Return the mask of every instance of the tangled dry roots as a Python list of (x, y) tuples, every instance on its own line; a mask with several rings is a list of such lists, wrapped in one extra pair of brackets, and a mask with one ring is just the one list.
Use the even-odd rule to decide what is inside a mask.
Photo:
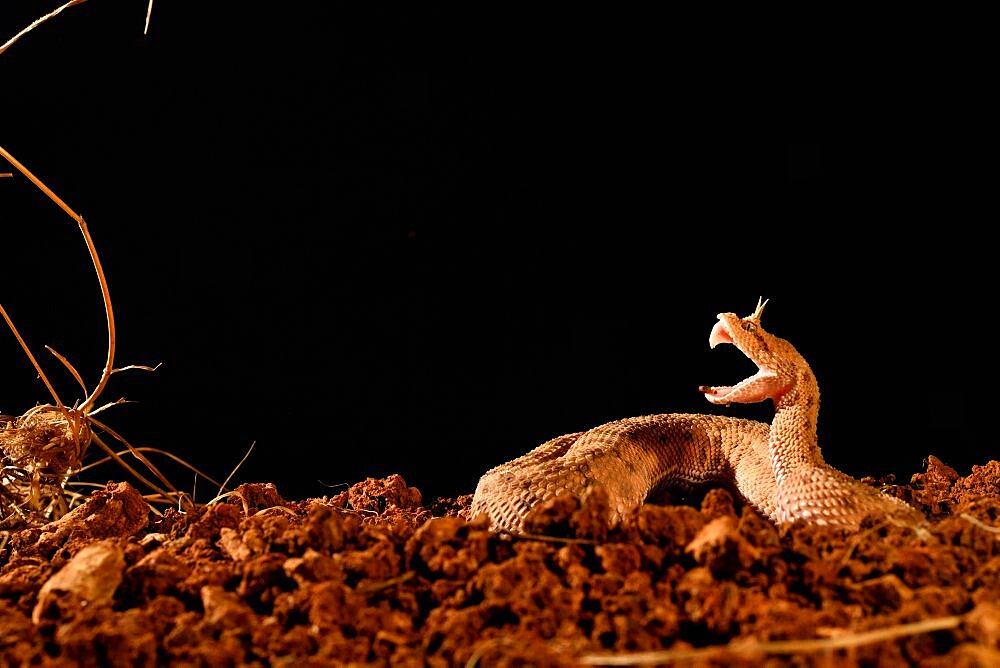
[(68, 478), (80, 469), (84, 455), (91, 440), (91, 429), (85, 414), (77, 410), (45, 404), (33, 408), (20, 417), (0, 420), (0, 464), (0, 530), (25, 524), (38, 525), (61, 517), (69, 508), (65, 486)]

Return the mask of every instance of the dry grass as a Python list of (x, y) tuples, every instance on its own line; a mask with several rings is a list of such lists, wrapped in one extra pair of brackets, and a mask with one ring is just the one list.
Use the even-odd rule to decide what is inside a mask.
[[(117, 463), (153, 493), (147, 496), (149, 502), (175, 505), (194, 504), (189, 496), (178, 491), (163, 474), (146, 456), (147, 452), (164, 455), (218, 486), (221, 494), (225, 487), (178, 457), (159, 449), (136, 447), (95, 416), (102, 411), (125, 401), (121, 399), (98, 406), (98, 401), (114, 373), (131, 369), (155, 371), (156, 367), (137, 365), (114, 368), (116, 340), (114, 313), (106, 279), (96, 248), (85, 220), (4, 148), (0, 146), (0, 155), (75, 221), (84, 239), (97, 274), (106, 313), (108, 344), (106, 363), (96, 386), (90, 391), (72, 363), (50, 346), (45, 347), (65, 368), (82, 388), (85, 398), (70, 405), (62, 401), (5, 308), (0, 303), (0, 313), (48, 390), (53, 402), (35, 406), (19, 416), (0, 416), (0, 530), (10, 530), (43, 524), (59, 518), (85, 496), (68, 488), (89, 486), (84, 482), (70, 483), (71, 476), (110, 460)], [(67, 9), (87, 0), (70, 0), (32, 22), (0, 46), (1, 55), (24, 36)], [(107, 455), (97, 462), (84, 466), (83, 459), (93, 443)], [(123, 456), (128, 456), (142, 463), (149, 476), (135, 469)], [(102, 434), (123, 445), (124, 449), (113, 449), (102, 439)], [(148, 31), (153, 4), (150, 0), (147, 7), (144, 34)], [(0, 177), (12, 178), (15, 172), (2, 172)]]
[[(69, 478), (83, 470), (83, 458), (92, 444), (96, 445), (140, 482), (154, 492), (152, 498), (172, 505), (185, 498), (146, 456), (142, 449), (136, 448), (95, 415), (125, 401), (121, 399), (98, 406), (98, 401), (113, 373), (133, 369), (156, 371), (155, 367), (136, 365), (114, 368), (116, 341), (114, 313), (106, 278), (86, 221), (4, 148), (0, 146), (0, 154), (76, 222), (83, 236), (96, 272), (104, 303), (108, 335), (107, 359), (100, 378), (93, 390), (89, 392), (80, 374), (66, 358), (50, 347), (46, 347), (63, 365), (84, 391), (85, 399), (70, 405), (61, 399), (5, 308), (0, 303), (0, 313), (48, 390), (53, 402), (33, 407), (18, 417), (4, 417), (0, 423), (0, 529), (7, 530), (43, 524), (63, 516), (80, 496), (67, 490)], [(121, 456), (126, 452), (143, 464), (151, 478), (137, 470)], [(100, 435), (106, 435), (125, 446), (122, 453), (112, 449)]]
[(26, 34), (52, 18), (56, 16), (66, 9), (76, 5), (81, 4), (87, 0), (70, 0), (49, 13), (42, 16), (37, 19), (16, 34), (0, 47), (0, 56), (22, 37)]
[[(47, 21), (53, 18), (65, 10), (76, 5), (81, 4), (87, 0), (70, 0), (54, 10), (40, 17), (27, 26), (12, 37), (0, 47), (0, 56), (22, 37)], [(146, 14), (143, 35), (148, 34), (149, 27), (153, 5), (153, 0), (149, 0)], [(0, 176), (11, 176), (11, 174), (0, 174)]]

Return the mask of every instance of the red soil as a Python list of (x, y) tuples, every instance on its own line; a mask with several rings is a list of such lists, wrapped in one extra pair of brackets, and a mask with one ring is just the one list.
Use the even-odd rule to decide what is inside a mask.
[(573, 665), (622, 661), (633, 652), (668, 651), (634, 660), (695, 665), (879, 665), (1000, 666), (1000, 494), (1000, 462), (994, 460), (963, 477), (933, 457), (909, 485), (887, 487), (928, 514), (927, 527), (903, 527), (872, 517), (857, 531), (797, 525), (781, 532), (720, 489), (706, 493), (699, 507), (646, 505), (618, 528), (607, 528), (603, 495), (597, 491), (582, 501), (560, 497), (538, 508), (529, 520), (533, 538), (491, 534), (483, 522), (465, 520), (469, 496), (422, 505), (421, 494), (397, 476), (363, 481), (334, 497), (288, 502), (269, 484), (244, 485), (224, 501), (184, 514), (174, 511), (153, 518), (135, 488), (114, 482), (56, 523), (9, 534), (0, 551), (0, 665), (72, 666), (223, 665)]

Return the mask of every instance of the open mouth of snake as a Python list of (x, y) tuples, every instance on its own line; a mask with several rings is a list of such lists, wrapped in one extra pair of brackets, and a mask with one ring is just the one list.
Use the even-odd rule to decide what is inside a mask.
[(729, 327), (724, 319), (720, 319), (714, 326), (709, 338), (709, 344), (712, 349), (721, 344), (732, 344), (757, 366), (757, 372), (732, 386), (700, 386), (699, 391), (705, 394), (707, 399), (713, 403), (724, 404), (732, 402), (746, 403), (760, 401), (770, 397), (770, 395), (761, 391), (764, 387), (768, 387), (775, 374), (771, 371), (763, 369), (735, 340)]

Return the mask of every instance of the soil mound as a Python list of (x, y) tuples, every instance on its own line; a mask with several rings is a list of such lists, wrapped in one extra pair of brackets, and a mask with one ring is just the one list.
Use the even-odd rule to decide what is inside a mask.
[(221, 502), (191, 512), (149, 516), (139, 493), (126, 483), (110, 484), (68, 515), (45, 527), (7, 534), (0, 552), (0, 665), (292, 665), (296, 666), (363, 665), (558, 665), (689, 662), (693, 665), (797, 665), (916, 664), (930, 666), (1000, 665), (1000, 464), (993, 460), (963, 477), (933, 456), (908, 485), (885, 485), (887, 491), (919, 507), (929, 518), (925, 526), (904, 526), (873, 516), (857, 531), (794, 524), (781, 532), (719, 488), (707, 492), (698, 506), (646, 504), (617, 528), (607, 527), (607, 504), (599, 489), (582, 500), (558, 497), (532, 511), (529, 536), (492, 534), (481, 519), (465, 517), (472, 497), (425, 502), (400, 476), (362, 481), (337, 496), (286, 502), (271, 484), (245, 484)]

